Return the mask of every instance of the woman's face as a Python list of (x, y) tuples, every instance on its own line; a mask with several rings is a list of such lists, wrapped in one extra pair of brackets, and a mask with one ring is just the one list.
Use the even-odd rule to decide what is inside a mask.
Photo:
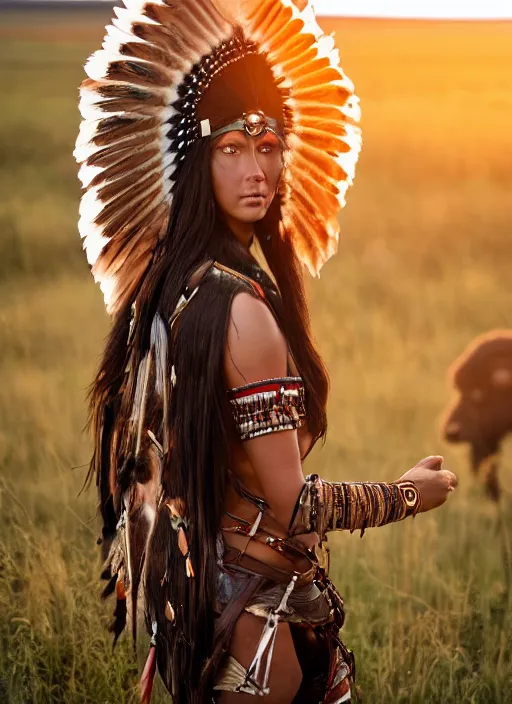
[(276, 135), (271, 132), (253, 138), (240, 131), (232, 131), (220, 136), (213, 145), (211, 168), (213, 188), (216, 200), (229, 226), (237, 234), (264, 217), (276, 193), (283, 166), (281, 145)]

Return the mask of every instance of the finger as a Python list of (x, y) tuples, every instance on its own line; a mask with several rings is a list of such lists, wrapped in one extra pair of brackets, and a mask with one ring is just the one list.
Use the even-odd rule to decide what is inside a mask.
[(452, 490), (456, 488), (458, 485), (458, 480), (457, 476), (453, 473), (451, 471), (447, 470), (450, 476), (450, 478)]
[(455, 474), (448, 470), (443, 469), (439, 471), (438, 476), (446, 480), (449, 490), (451, 491), (456, 488), (457, 484), (457, 478)]
[(435, 471), (441, 470), (443, 461), (444, 461), (444, 456), (429, 456), (421, 460), (416, 466), (421, 466), (426, 467)]

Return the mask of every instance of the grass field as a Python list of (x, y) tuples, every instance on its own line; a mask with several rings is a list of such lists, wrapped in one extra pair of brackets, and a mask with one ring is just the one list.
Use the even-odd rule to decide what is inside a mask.
[[(448, 466), (460, 475), (460, 488), (446, 507), (410, 522), (367, 533), (365, 538), (337, 534), (331, 540), (333, 577), (347, 601), (346, 640), (358, 659), (358, 680), (368, 704), (444, 703), (509, 704), (512, 700), (512, 616), (500, 546), (511, 527), (512, 445), (505, 448), (502, 478), (506, 489), (504, 530), (498, 532), (496, 514), (469, 473), (464, 449), (446, 447), (438, 436), (438, 420), (448, 397), (445, 368), (475, 335), (494, 327), (511, 327), (512, 309), (512, 48), (510, 24), (457, 24), (324, 20), (325, 27), (337, 30), (343, 61), (361, 96), (365, 144), (354, 189), (342, 217), (343, 233), (339, 254), (310, 286), (315, 331), (332, 376), (328, 443), (308, 460), (306, 469), (339, 479), (394, 479), (426, 454), (443, 452)], [(79, 190), (71, 154), (78, 125), (77, 90), (86, 56), (100, 44), (107, 15), (74, 12), (0, 14), (0, 384), (0, 703), (122, 704), (136, 701), (136, 677), (127, 637), (113, 656), (106, 628), (112, 605), (100, 606), (94, 492), (79, 495), (91, 449), (83, 431), (86, 392), (108, 328), (100, 292), (89, 275), (76, 230)]]

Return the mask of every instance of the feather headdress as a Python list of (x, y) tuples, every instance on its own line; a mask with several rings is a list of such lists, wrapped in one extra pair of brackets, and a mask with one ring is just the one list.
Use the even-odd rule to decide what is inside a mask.
[(179, 178), (181, 165), (194, 141), (204, 138), (199, 113), (206, 95), (211, 104), (217, 77), (232, 65), (255, 56), (267, 67), (267, 79), (280, 97), (286, 151), (280, 227), (281, 236), (290, 238), (299, 260), (316, 276), (327, 259), (336, 251), (339, 232), (338, 214), (353, 178), (360, 147), (359, 110), (352, 83), (342, 71), (333, 38), (322, 33), (308, 1), (281, 0), (124, 0), (125, 8), (115, 8), (116, 17), (108, 27), (102, 49), (92, 55), (85, 66), (88, 77), (80, 87), (80, 110), (83, 118), (74, 154), (81, 166), (79, 175), (85, 190), (81, 203), (79, 229), (92, 271), (103, 292), (108, 312), (115, 315), (134, 295), (160, 241), (165, 237), (175, 181)]

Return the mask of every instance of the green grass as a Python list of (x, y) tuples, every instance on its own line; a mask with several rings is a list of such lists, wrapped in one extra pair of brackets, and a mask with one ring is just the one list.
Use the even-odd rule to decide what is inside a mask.
[[(332, 377), (328, 444), (314, 451), (305, 468), (337, 479), (394, 479), (426, 454), (443, 452), (448, 466), (459, 474), (461, 486), (445, 508), (412, 521), (367, 533), (364, 539), (338, 534), (331, 537), (332, 575), (347, 600), (346, 642), (357, 654), (359, 682), (367, 703), (508, 704), (512, 699), (512, 626), (501, 552), (505, 532), (511, 531), (511, 445), (505, 448), (502, 478), (506, 491), (500, 534), (496, 514), (468, 470), (465, 449), (445, 446), (438, 437), (438, 419), (450, 395), (444, 372), (473, 336), (494, 327), (510, 326), (512, 305), (510, 224), (512, 220), (510, 149), (512, 47), (500, 25), (383, 24), (355, 22), (337, 23), (344, 62), (362, 97), (365, 144), (355, 185), (342, 218), (343, 234), (339, 254), (310, 286), (315, 331)], [(136, 674), (127, 637), (113, 656), (107, 626), (113, 605), (100, 605), (94, 491), (80, 494), (91, 446), (83, 432), (86, 394), (108, 327), (100, 292), (90, 277), (76, 230), (79, 190), (71, 152), (78, 126), (77, 91), (85, 58), (99, 43), (105, 18), (92, 15), (24, 18), (11, 14), (0, 20), (0, 198), (0, 702), (116, 704), (136, 701)]]

